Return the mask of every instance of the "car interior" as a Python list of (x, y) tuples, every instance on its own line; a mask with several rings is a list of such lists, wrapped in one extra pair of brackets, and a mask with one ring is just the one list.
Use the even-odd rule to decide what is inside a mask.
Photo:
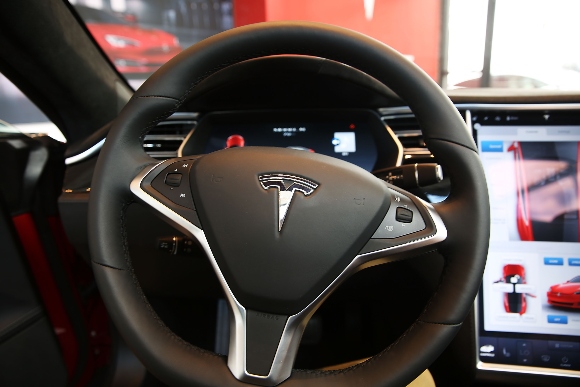
[[(0, 352), (0, 386), (463, 386), (577, 386), (580, 381), (580, 90), (572, 87), (580, 70), (580, 51), (570, 47), (569, 79), (552, 83), (544, 77), (490, 70), (493, 32), (501, 34), (501, 0), (479, 0), (482, 24), (483, 71), (453, 80), (452, 51), (431, 61), (438, 73), (423, 65), (423, 56), (379, 40), (370, 30), (358, 32), (330, 18), (315, 20), (299, 15), (329, 12), (328, 1), (236, 0), (43, 0), (0, 1)], [(428, 49), (447, 53), (457, 1), (344, 1), (344, 13), (356, 9), (368, 24), (388, 11), (408, 13), (409, 31), (393, 30), (393, 42), (438, 41)], [(279, 17), (277, 1), (284, 4), (287, 16)], [(433, 27), (437, 37), (421, 35)]]

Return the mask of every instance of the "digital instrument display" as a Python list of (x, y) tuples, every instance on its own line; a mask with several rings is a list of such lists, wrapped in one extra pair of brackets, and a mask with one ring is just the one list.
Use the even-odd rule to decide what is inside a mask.
[(211, 133), (207, 141), (205, 151), (207, 153), (230, 147), (259, 146), (269, 146), (289, 148), (309, 152), (314, 152), (344, 160), (359, 166), (369, 171), (373, 169), (377, 160), (377, 150), (372, 132), (369, 124), (363, 120), (335, 120), (315, 121), (306, 120), (298, 121), (239, 123), (234, 124), (217, 122), (211, 124)]
[(479, 358), (481, 362), (575, 370), (580, 370), (580, 219), (579, 213), (580, 169), (580, 124), (577, 119), (566, 119), (565, 114), (545, 114), (534, 117), (521, 113), (475, 112), (472, 122), (489, 189), (491, 218), (490, 248), (479, 299)]

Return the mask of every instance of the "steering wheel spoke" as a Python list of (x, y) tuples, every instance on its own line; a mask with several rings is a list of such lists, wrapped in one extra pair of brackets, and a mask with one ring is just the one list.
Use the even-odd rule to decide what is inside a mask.
[(228, 366), (234, 376), (239, 380), (253, 384), (269, 386), (279, 384), (290, 376), (295, 358), (304, 329), (311, 314), (301, 314), (290, 316), (273, 314), (246, 309), (238, 305), (231, 324), (233, 329), (230, 334), (230, 345), (228, 359)]

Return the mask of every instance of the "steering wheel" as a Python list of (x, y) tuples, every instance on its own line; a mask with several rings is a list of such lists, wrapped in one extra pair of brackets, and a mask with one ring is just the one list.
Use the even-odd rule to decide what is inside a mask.
[[(89, 213), (90, 246), (97, 283), (108, 310), (125, 341), (153, 374), (169, 385), (241, 386), (247, 383), (269, 386), (355, 385), (376, 386), (406, 385), (426, 369), (453, 339), (471, 307), (481, 281), (487, 255), (489, 234), (489, 202), (483, 170), (473, 141), (460, 115), (442, 90), (425, 73), (394, 50), (377, 41), (353, 31), (323, 24), (302, 22), (259, 23), (221, 33), (188, 48), (151, 76), (135, 94), (115, 121), (100, 154), (93, 179)], [(310, 152), (277, 148), (231, 148), (205, 155), (177, 158), (158, 163), (143, 152), (142, 143), (145, 133), (180, 107), (203, 80), (225, 67), (247, 60), (281, 53), (321, 57), (349, 65), (379, 80), (404, 99), (417, 116), (427, 145), (451, 178), (451, 193), (445, 201), (433, 206), (349, 163)], [(391, 346), (359, 365), (338, 371), (292, 370), (292, 365), (305, 326), (316, 309), (345, 278), (364, 267), (409, 258), (435, 249), (446, 259), (439, 286), (418, 319)], [(144, 295), (133, 272), (127, 244), (125, 220), (127, 206), (138, 199), (199, 243), (209, 258), (226, 295), (231, 310), (229, 354), (227, 358), (193, 346), (172, 333), (158, 317)]]

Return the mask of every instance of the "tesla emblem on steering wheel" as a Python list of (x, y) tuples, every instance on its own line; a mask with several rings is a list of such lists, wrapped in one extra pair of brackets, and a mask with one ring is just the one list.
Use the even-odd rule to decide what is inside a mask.
[(276, 188), (278, 191), (278, 204), (279, 210), (278, 214), (279, 226), (279, 231), (281, 231), (286, 215), (295, 191), (301, 192), (306, 196), (310, 195), (318, 187), (318, 183), (312, 181), (304, 178), (283, 173), (260, 174), (258, 178), (262, 186), (266, 190), (272, 188)]

